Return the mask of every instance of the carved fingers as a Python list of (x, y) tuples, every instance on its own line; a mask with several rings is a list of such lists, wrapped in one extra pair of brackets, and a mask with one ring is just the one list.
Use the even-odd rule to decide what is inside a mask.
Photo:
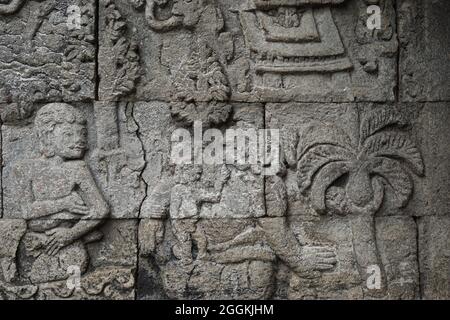
[(45, 232), (49, 237), (46, 243), (45, 253), (49, 255), (55, 255), (63, 248), (73, 242), (72, 234), (70, 229), (66, 228), (56, 228)]
[(312, 269), (318, 271), (325, 271), (334, 268), (337, 262), (335, 250), (333, 248), (324, 246), (325, 247), (317, 246), (308, 246), (304, 248), (304, 258), (309, 259), (312, 263)]
[(90, 211), (88, 207), (85, 204), (83, 200), (79, 195), (77, 192), (72, 192), (70, 195), (63, 199), (64, 205), (65, 210), (66, 210), (72, 213), (80, 215), (88, 215)]

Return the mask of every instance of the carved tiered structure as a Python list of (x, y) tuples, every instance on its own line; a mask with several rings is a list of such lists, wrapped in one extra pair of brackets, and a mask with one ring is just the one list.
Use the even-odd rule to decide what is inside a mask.
[(342, 3), (346, 0), (326, 1), (308, 0), (284, 0), (270, 1), (258, 0), (254, 1), (250, 0), (247, 8), (242, 14), (242, 20), (245, 35), (248, 46), (251, 51), (256, 64), (256, 71), (263, 73), (267, 72), (280, 73), (307, 73), (314, 72), (325, 73), (341, 71), (350, 69), (352, 65), (347, 55), (338, 31), (333, 19), (329, 5)]

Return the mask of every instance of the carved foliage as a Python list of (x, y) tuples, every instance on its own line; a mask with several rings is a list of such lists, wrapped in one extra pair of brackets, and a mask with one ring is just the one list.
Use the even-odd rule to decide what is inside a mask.
[[(381, 183), (391, 189), (396, 207), (404, 207), (410, 198), (413, 188), (410, 172), (420, 176), (424, 175), (424, 166), (420, 152), (415, 144), (405, 132), (401, 131), (406, 123), (395, 110), (372, 111), (363, 117), (360, 126), (358, 143), (355, 145), (351, 142), (351, 138), (339, 128), (329, 123), (324, 126), (317, 123), (312, 124), (301, 134), (298, 149), (298, 172), (299, 186), (302, 193), (311, 189), (312, 205), (319, 212), (330, 210), (340, 214), (348, 214), (363, 208), (370, 208), (374, 203), (374, 189), (376, 185)], [(345, 177), (345, 191), (341, 189), (331, 188), (339, 179)], [(379, 205), (370, 209), (373, 215), (378, 209)], [(340, 193), (340, 200), (336, 199)]]
[(106, 99), (116, 99), (126, 95), (134, 90), (136, 82), (140, 76), (139, 71), (139, 57), (138, 48), (136, 44), (125, 37), (126, 31), (126, 23), (123, 19), (121, 14), (113, 3), (109, 0), (104, 0), (105, 11), (103, 39), (100, 49), (99, 55), (104, 62), (103, 77), (100, 85)]
[(174, 101), (171, 105), (171, 112), (173, 117), (178, 121), (190, 125), (195, 121), (203, 121), (204, 124), (219, 124), (225, 122), (231, 113), (232, 107), (226, 103), (230, 94), (230, 89), (227, 78), (221, 65), (215, 53), (206, 43), (199, 41), (197, 46), (187, 61), (183, 64), (178, 72), (174, 75), (172, 97)]

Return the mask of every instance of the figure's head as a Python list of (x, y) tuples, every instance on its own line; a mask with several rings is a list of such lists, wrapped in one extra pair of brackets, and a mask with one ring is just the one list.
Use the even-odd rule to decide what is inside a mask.
[(173, 15), (183, 17), (183, 26), (189, 28), (194, 27), (199, 21), (207, 1), (205, 0), (174, 0), (172, 11)]
[(41, 147), (41, 151), (44, 156), (49, 157), (58, 156), (64, 159), (79, 159), (83, 157), (87, 147), (87, 136), (86, 121), (81, 112), (70, 105), (63, 103), (52, 103), (44, 106), (37, 112), (35, 120), (35, 128)]

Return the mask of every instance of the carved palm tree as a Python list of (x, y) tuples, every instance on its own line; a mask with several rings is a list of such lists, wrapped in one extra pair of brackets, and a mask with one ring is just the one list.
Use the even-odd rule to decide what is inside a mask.
[(377, 265), (382, 269), (376, 245), (375, 216), (381, 205), (387, 190), (396, 208), (404, 207), (412, 196), (413, 186), (411, 172), (419, 176), (424, 175), (424, 166), (420, 151), (404, 130), (406, 124), (399, 113), (393, 110), (377, 110), (369, 113), (360, 121), (359, 136), (353, 139), (340, 128), (330, 123), (312, 123), (301, 133), (297, 151), (297, 172), (300, 191), (304, 193), (309, 190), (312, 207), (320, 214), (329, 213), (350, 216), (354, 249), (361, 276), (365, 280), (368, 266)]

